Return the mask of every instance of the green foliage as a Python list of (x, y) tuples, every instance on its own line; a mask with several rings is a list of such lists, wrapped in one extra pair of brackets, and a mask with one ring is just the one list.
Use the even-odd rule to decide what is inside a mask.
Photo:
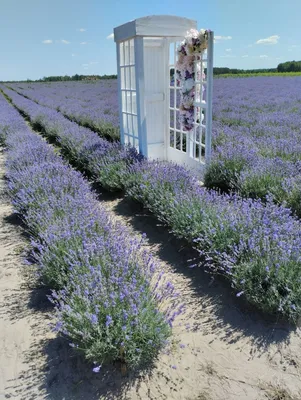
[(237, 182), (239, 174), (243, 169), (245, 165), (245, 161), (244, 158), (237, 155), (237, 157), (229, 158), (230, 159), (216, 160), (212, 161), (207, 168), (204, 178), (204, 185), (209, 189), (218, 189), (224, 192), (228, 192), (233, 188), (237, 187)]
[(296, 76), (301, 76), (301, 72), (265, 72), (253, 73), (244, 72), (235, 74), (232, 73), (216, 75), (215, 77), (218, 78), (243, 78), (261, 76), (285, 76), (289, 77)]
[[(23, 80), (13, 81), (5, 81), (7, 82), (25, 82), (29, 83), (34, 82), (49, 82), (70, 81), (92, 81), (106, 79), (117, 79), (117, 75), (116, 74), (108, 75), (82, 75), (76, 74), (72, 76), (67, 75), (63, 76), (52, 76), (44, 77), (41, 79), (32, 80), (28, 79), (24, 81)], [(0, 82), (4, 82), (4, 81), (0, 81)]]
[(286, 61), (288, 62), (280, 63), (277, 67), (277, 71), (282, 73), (285, 72), (300, 72), (301, 74), (301, 61)]

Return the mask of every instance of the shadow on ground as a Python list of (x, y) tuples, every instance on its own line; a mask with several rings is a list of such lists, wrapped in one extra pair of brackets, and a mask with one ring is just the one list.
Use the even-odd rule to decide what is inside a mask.
[[(5, 398), (16, 398), (26, 400), (46, 399), (53, 400), (71, 400), (130, 399), (126, 394), (129, 388), (134, 384), (139, 388), (140, 372), (122, 375), (120, 365), (104, 366), (98, 374), (92, 371), (93, 363), (86, 361), (69, 346), (67, 340), (52, 333), (49, 325), (53, 322), (51, 314), (53, 307), (47, 297), (51, 291), (48, 287), (39, 285), (36, 275), (34, 266), (26, 265), (21, 265), (24, 282), (20, 288), (11, 290), (0, 305), (0, 318), (6, 318), (12, 321), (19, 321), (23, 318), (28, 318), (34, 337), (30, 349), (23, 353), (24, 368), (20, 374), (10, 381), (5, 389)], [(5, 218), (5, 226), (15, 226), (14, 235), (20, 235), (24, 232), (22, 222), (16, 215), (12, 214)], [(143, 371), (143, 377), (151, 375), (150, 368)], [(19, 263), (26, 256), (19, 251)], [(14, 257), (14, 262), (8, 268), (15, 268), (16, 258)], [(12, 244), (9, 239), (7, 245)]]
[[(218, 340), (223, 340), (230, 344), (237, 342), (243, 337), (248, 337), (258, 354), (262, 354), (271, 343), (289, 342), (289, 334), (296, 329), (296, 326), (283, 319), (280, 320), (278, 316), (268, 315), (256, 309), (242, 299), (237, 297), (224, 277), (208, 273), (204, 267), (197, 251), (193, 250), (190, 245), (174, 237), (163, 224), (154, 217), (151, 213), (138, 203), (127, 198), (115, 197), (112, 201), (112, 196), (105, 193), (99, 193), (99, 200), (104, 201), (117, 215), (121, 217), (136, 231), (140, 233), (146, 233), (149, 245), (156, 256), (171, 267), (172, 271), (185, 277), (190, 292), (190, 296), (185, 296), (185, 289), (180, 291), (185, 297), (185, 302), (190, 302), (191, 313), (195, 322), (191, 328), (195, 330), (206, 329), (209, 334), (213, 330)], [(199, 267), (189, 268), (194, 263), (199, 263)]]
[[(17, 381), (23, 383), (18, 386), (12, 380), (10, 386), (6, 388), (8, 394), (12, 396), (19, 396), (24, 400), (31, 400), (43, 398), (51, 400), (98, 400), (102, 399), (109, 400), (126, 399), (130, 400), (126, 393), (135, 380), (136, 386), (139, 381), (139, 375), (126, 376), (122, 376), (118, 366), (104, 367), (97, 374), (92, 371), (92, 366), (75, 353), (74, 351), (63, 338), (58, 337), (54, 339), (41, 341), (37, 343), (25, 354), (26, 370), (18, 377)], [(37, 365), (36, 360), (41, 359), (39, 354), (41, 350), (46, 357), (46, 363), (43, 365)]]

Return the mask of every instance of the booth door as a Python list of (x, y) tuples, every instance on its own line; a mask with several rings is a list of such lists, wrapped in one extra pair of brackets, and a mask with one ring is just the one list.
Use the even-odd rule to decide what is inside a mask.
[(148, 158), (153, 159), (166, 159), (165, 149), (166, 113), (165, 114), (166, 104), (166, 99), (164, 93), (166, 93), (166, 77), (167, 73), (166, 42), (163, 38), (144, 38), (144, 66), (145, 72), (144, 76), (145, 86), (145, 102), (147, 126), (147, 136)]
[[(168, 121), (167, 136), (167, 159), (186, 166), (195, 170), (202, 177), (204, 172), (205, 162), (205, 147), (206, 125), (206, 113), (207, 105), (203, 98), (203, 91), (201, 88), (207, 83), (201, 79), (201, 81), (195, 80), (195, 84), (202, 94), (202, 98), (195, 98), (195, 123), (192, 131), (185, 131), (180, 121), (180, 83), (175, 72), (175, 67), (177, 60), (177, 48), (180, 42), (174, 42), (169, 44), (169, 67), (168, 71), (169, 87)], [(198, 66), (203, 72), (205, 64), (203, 59)]]

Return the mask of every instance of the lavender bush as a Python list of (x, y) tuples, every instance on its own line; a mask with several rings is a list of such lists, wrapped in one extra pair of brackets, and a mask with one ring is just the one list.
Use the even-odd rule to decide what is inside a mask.
[(173, 233), (191, 243), (199, 252), (205, 265), (216, 273), (221, 273), (229, 279), (238, 296), (243, 295), (249, 302), (266, 311), (284, 314), (294, 319), (301, 313), (301, 227), (299, 221), (290, 215), (290, 210), (284, 207), (275, 205), (271, 199), (266, 199), (266, 204), (250, 199), (246, 200), (234, 195), (221, 195), (213, 191), (208, 191), (199, 185), (198, 181), (183, 168), (170, 163), (146, 162), (141, 165), (133, 166), (126, 181), (128, 195), (144, 204), (160, 219), (170, 226)]
[(31, 122), (35, 128), (41, 130), (51, 139), (56, 140), (61, 147), (64, 154), (68, 156), (68, 159), (78, 167), (88, 171), (93, 178), (104, 187), (110, 190), (118, 190), (123, 189), (124, 173), (128, 166), (142, 158), (137, 153), (135, 149), (130, 147), (122, 147), (120, 143), (113, 143), (101, 138), (94, 132), (87, 128), (81, 127), (67, 119), (58, 112), (47, 107), (41, 106), (11, 90), (4, 89), (5, 94), (9, 96), (17, 107), (30, 118)]
[(245, 79), (215, 80), (213, 158), (205, 177), (205, 183), (208, 188), (218, 188), (224, 191), (237, 190), (242, 196), (257, 198), (264, 200), (268, 194), (272, 194), (275, 201), (288, 205), (297, 215), (301, 217), (299, 199), (301, 198), (299, 180), (300, 180), (301, 142), (300, 130), (301, 122), (301, 77), (284, 78), (278, 77), (256, 77)]
[(86, 83), (82, 82), (74, 84), (74, 82), (58, 83), (47, 83), (31, 84), (21, 83), (8, 85), (19, 93), (26, 96), (42, 105), (47, 106), (61, 112), (65, 116), (81, 125), (92, 129), (108, 140), (119, 140), (119, 116), (117, 102), (117, 80), (103, 80), (97, 83), (93, 82)]
[(15, 210), (23, 218), (31, 232), (35, 258), (39, 265), (42, 279), (56, 289), (52, 294), (57, 320), (56, 329), (68, 338), (71, 345), (83, 353), (88, 360), (96, 363), (98, 369), (102, 363), (118, 360), (132, 367), (137, 366), (154, 358), (171, 333), (172, 321), (181, 310), (173, 286), (158, 269), (150, 254), (143, 249), (143, 241), (131, 236), (125, 227), (112, 221), (105, 208), (99, 204), (89, 186), (80, 174), (67, 165), (63, 161), (45, 141), (30, 131), (16, 110), (0, 96), (0, 128), (1, 136), (7, 147), (7, 174), (9, 182), (9, 189)]

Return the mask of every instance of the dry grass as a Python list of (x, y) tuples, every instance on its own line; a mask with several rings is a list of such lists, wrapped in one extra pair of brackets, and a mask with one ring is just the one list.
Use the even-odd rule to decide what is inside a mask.
[(203, 391), (204, 392), (202, 392), (198, 395), (196, 396), (198, 397), (195, 397), (187, 399), (188, 400), (212, 400), (212, 398), (208, 393)]
[(270, 384), (265, 384), (261, 386), (261, 389), (265, 391), (265, 395), (268, 400), (300, 400), (301, 398), (301, 393), (297, 396), (293, 395), (288, 389), (283, 386), (279, 384), (275, 384), (269, 383)]
[(218, 375), (217, 371), (214, 366), (214, 363), (209, 361), (204, 364), (203, 365), (203, 369), (206, 374), (211, 376)]

